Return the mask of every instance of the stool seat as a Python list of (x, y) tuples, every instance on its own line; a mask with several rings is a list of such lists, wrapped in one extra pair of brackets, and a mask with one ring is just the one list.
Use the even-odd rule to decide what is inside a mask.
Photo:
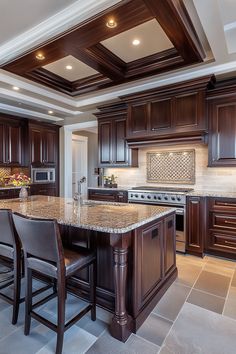
[[(73, 249), (64, 248), (64, 257), (65, 273), (66, 277), (74, 273), (76, 270), (81, 269), (89, 263), (93, 262), (95, 259), (95, 254), (91, 252), (82, 247), (76, 247), (76, 251), (72, 250)], [(27, 263), (28, 267), (36, 271), (57, 279), (58, 275), (56, 262), (45, 261), (45, 260), (33, 257), (27, 257)]]
[(14, 259), (14, 248), (11, 246), (3, 244), (0, 244), (0, 256), (8, 258), (12, 260)]

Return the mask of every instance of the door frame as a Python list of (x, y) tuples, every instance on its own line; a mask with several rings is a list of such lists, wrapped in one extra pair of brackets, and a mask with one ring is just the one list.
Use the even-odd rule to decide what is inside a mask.
[[(86, 177), (86, 180), (85, 185), (87, 190), (88, 176), (88, 137), (75, 134), (72, 134), (72, 143), (73, 145), (73, 141), (77, 141), (83, 143), (85, 150), (85, 154), (84, 158), (86, 162), (86, 166), (85, 173), (83, 170), (82, 176)], [(72, 166), (73, 168), (73, 164), (72, 162)], [(72, 189), (72, 184), (71, 187)], [(73, 198), (73, 195), (72, 196)]]
[(65, 197), (72, 198), (72, 136), (73, 132), (81, 130), (86, 130), (86, 128), (97, 127), (97, 121), (88, 121), (90, 122), (85, 122), (68, 125), (64, 126), (60, 128), (60, 196)]

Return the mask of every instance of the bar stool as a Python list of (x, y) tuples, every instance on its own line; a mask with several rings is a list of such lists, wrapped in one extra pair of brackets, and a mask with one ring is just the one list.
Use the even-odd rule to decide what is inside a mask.
[(19, 307), (20, 303), (24, 301), (24, 299), (20, 299), (21, 283), (21, 264), (23, 255), (21, 251), (21, 246), (19, 238), (14, 228), (12, 217), (11, 210), (5, 209), (0, 209), (0, 262), (10, 270), (6, 272), (0, 272), (2, 274), (8, 274), (13, 272), (13, 276), (8, 276), (0, 287), (0, 290), (4, 289), (14, 284), (13, 294), (13, 298), (1, 292), (0, 293), (0, 297), (5, 300), (9, 303), (13, 305), (12, 324), (16, 324), (18, 319)]
[[(96, 258), (95, 253), (82, 247), (77, 247), (76, 250), (67, 249), (63, 247), (59, 227), (56, 220), (30, 218), (17, 213), (13, 213), (13, 218), (16, 229), (23, 245), (26, 279), (27, 282), (26, 291), (25, 326), (24, 331), (25, 335), (29, 335), (30, 329), (31, 317), (37, 320), (56, 332), (57, 334), (56, 354), (61, 354), (63, 345), (64, 332), (80, 319), (84, 315), (91, 310), (91, 320), (96, 321)], [(65, 324), (65, 320), (66, 281), (78, 271), (86, 267), (90, 267), (90, 304)], [(56, 325), (32, 310), (51, 299), (52, 295), (49, 296), (33, 305), (32, 304), (32, 271), (34, 270), (44, 275), (54, 278), (57, 282), (57, 325)]]

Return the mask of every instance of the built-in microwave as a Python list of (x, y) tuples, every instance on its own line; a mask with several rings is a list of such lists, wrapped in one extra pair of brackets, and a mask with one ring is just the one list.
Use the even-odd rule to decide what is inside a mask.
[(51, 183), (55, 182), (55, 168), (32, 168), (31, 171), (31, 179), (33, 183)]

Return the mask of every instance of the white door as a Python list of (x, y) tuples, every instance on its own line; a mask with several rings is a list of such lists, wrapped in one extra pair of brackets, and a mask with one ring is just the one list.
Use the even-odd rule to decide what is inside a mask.
[(87, 137), (75, 135), (73, 133), (72, 138), (72, 198), (77, 191), (78, 193), (78, 181), (80, 181), (83, 177), (87, 178), (85, 182), (81, 184), (82, 197), (86, 199), (87, 199), (87, 179), (88, 175), (87, 166), (88, 162), (87, 161), (87, 151), (88, 139)]

